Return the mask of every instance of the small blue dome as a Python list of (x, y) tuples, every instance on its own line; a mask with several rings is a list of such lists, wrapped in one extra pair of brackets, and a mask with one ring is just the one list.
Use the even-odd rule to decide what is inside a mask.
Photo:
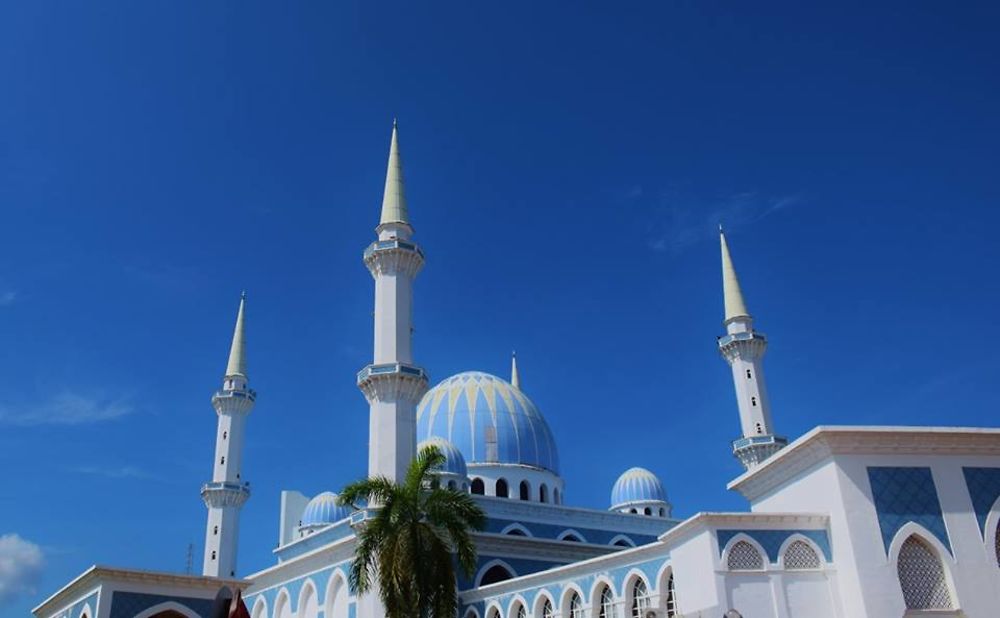
[(666, 502), (666, 492), (661, 482), (652, 472), (640, 467), (633, 467), (621, 475), (616, 482), (612, 490), (611, 496), (612, 510), (632, 503), (655, 502)]
[(467, 469), (465, 460), (461, 452), (450, 442), (442, 438), (436, 437), (432, 437), (418, 444), (418, 452), (428, 446), (435, 446), (445, 458), (445, 462), (438, 472), (457, 475), (463, 477), (467, 477)]
[(521, 464), (548, 470), (557, 474), (559, 466), (557, 449), (550, 429), (539, 411), (523, 392), (505, 380), (483, 372), (464, 372), (446, 379), (427, 392), (417, 406), (417, 423), (418, 439), (425, 440), (434, 437), (444, 438), (457, 447), (469, 464)]
[(347, 506), (341, 506), (337, 505), (338, 496), (332, 492), (323, 492), (310, 500), (305, 509), (302, 516), (300, 526), (304, 527), (329, 524), (334, 523), (349, 517), (352, 510)]

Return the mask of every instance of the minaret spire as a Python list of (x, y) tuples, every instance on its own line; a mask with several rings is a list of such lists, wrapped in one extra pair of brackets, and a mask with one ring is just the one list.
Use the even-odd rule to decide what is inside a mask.
[(395, 118), (393, 124), (389, 154), (380, 219), (380, 226), (393, 223), (409, 224), (409, 220), (404, 188), (404, 180), (401, 159), (398, 142), (398, 127)]
[(520, 382), (518, 369), (517, 364), (516, 356), (516, 352), (512, 352), (511, 371), (511, 384), (516, 388), (520, 390)]
[(380, 223), (376, 229), (379, 238), (365, 249), (363, 259), (375, 282), (374, 337), (373, 362), (358, 373), (357, 382), (370, 405), (369, 476), (382, 476), (401, 482), (416, 451), (416, 404), (427, 389), (428, 379), (425, 370), (414, 363), (412, 347), (413, 317), (413, 282), (424, 261), (422, 249), (410, 240), (413, 230), (409, 222), (403, 190), (403, 180), (399, 154), (397, 126), (394, 122)]
[(226, 372), (221, 389), (214, 394), (211, 402), (218, 416), (216, 443), (212, 480), (202, 486), (201, 496), (208, 509), (203, 574), (216, 577), (234, 577), (236, 573), (236, 560), (240, 509), (250, 496), (249, 485), (241, 478), (242, 450), (247, 416), (254, 406), (256, 394), (248, 385), (244, 331), (246, 296), (245, 291), (241, 296)]
[(741, 423), (742, 437), (733, 442), (733, 453), (747, 469), (753, 468), (782, 448), (788, 442), (785, 438), (774, 434), (762, 362), (767, 346), (767, 337), (753, 329), (752, 319), (747, 310), (735, 271), (726, 238), (720, 225), (720, 231), (726, 335), (718, 339), (719, 350), (723, 357), (731, 366)]
[(246, 362), (244, 338), (244, 315), (246, 296), (245, 290), (241, 295), (240, 303), (226, 371), (226, 376), (241, 376), (246, 377)]
[(736, 318), (745, 317), (750, 317), (745, 304), (743, 296), (735, 270), (724, 231), (719, 225), (722, 265), (723, 285), (725, 314), (726, 321)]

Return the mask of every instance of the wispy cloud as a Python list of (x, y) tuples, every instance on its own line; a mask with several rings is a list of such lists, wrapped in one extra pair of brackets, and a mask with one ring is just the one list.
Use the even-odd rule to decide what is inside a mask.
[(108, 400), (71, 393), (61, 393), (44, 402), (19, 406), (0, 404), (0, 424), (23, 426), (52, 425), (81, 425), (118, 419), (132, 413), (134, 409), (125, 399)]
[(156, 478), (152, 474), (140, 468), (130, 465), (124, 465), (120, 466), (78, 466), (71, 470), (77, 473), (114, 479), (151, 479)]
[(8, 290), (0, 293), (0, 307), (4, 307), (12, 305), (18, 298), (18, 293), (12, 290)]
[(706, 240), (715, 238), (720, 223), (728, 230), (738, 229), (754, 223), (801, 202), (800, 197), (791, 195), (777, 197), (763, 196), (755, 192), (739, 192), (707, 200), (668, 192), (663, 195), (651, 228), (648, 243), (649, 248), (654, 251), (679, 253), (693, 245)]
[(14, 533), (8, 533), (0, 536), (0, 605), (10, 602), (23, 595), (34, 595), (44, 567), (44, 555), (41, 548), (36, 544), (26, 540)]

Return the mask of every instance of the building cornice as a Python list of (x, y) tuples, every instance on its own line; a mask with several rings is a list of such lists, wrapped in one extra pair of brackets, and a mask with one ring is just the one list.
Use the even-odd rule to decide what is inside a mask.
[(88, 590), (104, 582), (120, 582), (167, 585), (187, 588), (192, 590), (199, 589), (217, 591), (225, 586), (235, 589), (245, 589), (251, 584), (250, 580), (180, 574), (134, 569), (124, 569), (94, 565), (46, 599), (31, 611), (36, 614), (67, 599), (76, 598), (84, 588)]
[(626, 533), (661, 534), (663, 530), (679, 523), (680, 519), (654, 517), (610, 511), (568, 506), (476, 495), (472, 497), (484, 508), (490, 518), (507, 519), (514, 521), (547, 524), (564, 524), (569, 528), (571, 521), (573, 527), (588, 527)]
[(797, 475), (834, 455), (846, 454), (881, 455), (1000, 455), (1000, 429), (951, 427), (876, 426), (817, 426), (756, 467), (733, 480), (727, 485), (728, 489), (738, 491), (751, 502)]

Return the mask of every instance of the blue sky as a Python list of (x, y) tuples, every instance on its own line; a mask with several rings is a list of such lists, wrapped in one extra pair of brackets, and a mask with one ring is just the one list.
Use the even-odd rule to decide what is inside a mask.
[(244, 474), (255, 490), (243, 512), (240, 565), (244, 573), (269, 565), (277, 534), (279, 490), (334, 491), (366, 471), (367, 407), (352, 378), (371, 357), (372, 282), (360, 259), (377, 223), (391, 120), (398, 116), (411, 216), (428, 261), (416, 288), (416, 356), (436, 380), (470, 368), (505, 374), (516, 348), (525, 389), (547, 417), (561, 449), (568, 503), (604, 508), (615, 477), (634, 464), (659, 473), (679, 514), (745, 507), (723, 485), (740, 471), (727, 446), (739, 429), (728, 369), (715, 350), (722, 309), (716, 223), (725, 223), (751, 312), (771, 342), (766, 365), (777, 428), (793, 438), (819, 423), (994, 425), (996, 417), (995, 313), (1000, 305), (997, 184), (1000, 56), (994, 3), (769, 4), (680, 2), (583, 4), (382, 3), (22, 2), (0, 6), (0, 531), (0, 548), (26, 566), (0, 585), (0, 615), (19, 615), (92, 563), (182, 571), (189, 542), (199, 565), (205, 512), (197, 491), (210, 474), (216, 418), (208, 400), (221, 379), (240, 290), (248, 289), (249, 374), (260, 398), (249, 422)]

